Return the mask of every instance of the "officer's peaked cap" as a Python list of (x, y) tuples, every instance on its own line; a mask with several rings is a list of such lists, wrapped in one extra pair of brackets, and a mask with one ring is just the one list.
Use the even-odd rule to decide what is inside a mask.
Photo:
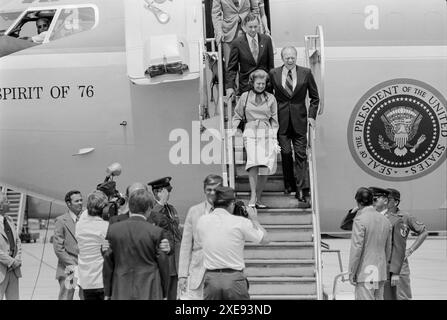
[(148, 185), (149, 185), (153, 188), (151, 189), (157, 189), (166, 188), (170, 191), (172, 188), (170, 182), (172, 178), (170, 177), (165, 177), (149, 182)]
[(372, 192), (374, 197), (378, 197), (382, 196), (384, 197), (388, 197), (390, 193), (388, 190), (382, 188), (376, 187), (369, 187), (369, 188)]
[(398, 190), (390, 188), (386, 189), (389, 191), (389, 196), (395, 199), (395, 200), (399, 200), (400, 202), (400, 192)]

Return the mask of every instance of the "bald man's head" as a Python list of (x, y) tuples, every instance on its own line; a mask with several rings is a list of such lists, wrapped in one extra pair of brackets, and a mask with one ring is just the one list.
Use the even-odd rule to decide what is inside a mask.
[(134, 192), (138, 190), (143, 190), (148, 191), (147, 186), (144, 184), (139, 182), (135, 182), (127, 187), (126, 192), (126, 196), (129, 200), (129, 196)]

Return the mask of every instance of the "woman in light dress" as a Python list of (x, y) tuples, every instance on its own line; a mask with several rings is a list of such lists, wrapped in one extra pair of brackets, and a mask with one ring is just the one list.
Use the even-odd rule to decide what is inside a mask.
[(251, 194), (249, 204), (250, 207), (267, 208), (261, 201), (261, 195), (269, 175), (273, 174), (276, 170), (276, 155), (279, 150), (277, 139), (278, 124), (277, 111), (277, 103), (275, 97), (271, 94), (265, 91), (269, 77), (265, 71), (261, 70), (256, 70), (250, 74), (249, 81), (252, 89), (242, 94), (235, 109), (232, 124), (233, 129), (232, 134), (236, 134), (237, 129), (241, 121), (245, 121), (245, 128), (243, 133), (244, 145), (247, 155), (246, 170), (248, 171)]

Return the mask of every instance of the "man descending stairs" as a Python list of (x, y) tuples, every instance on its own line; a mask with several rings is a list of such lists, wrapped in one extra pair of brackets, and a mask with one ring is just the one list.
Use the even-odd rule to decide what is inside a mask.
[[(281, 163), (278, 163), (277, 172), (268, 179), (263, 196), (261, 201), (269, 207), (265, 209), (258, 209), (258, 217), (260, 222), (268, 232), (271, 242), (267, 245), (261, 245), (247, 244), (245, 250), (246, 274), (250, 284), (249, 292), (252, 299), (317, 299), (317, 287), (316, 283), (312, 217), (311, 209), (299, 208), (299, 204), (294, 195), (285, 195), (282, 188), (284, 188)], [(236, 164), (236, 189), (238, 198), (248, 203), (250, 191), (247, 174), (242, 160), (240, 164)], [(236, 146), (236, 159), (238, 151)]]

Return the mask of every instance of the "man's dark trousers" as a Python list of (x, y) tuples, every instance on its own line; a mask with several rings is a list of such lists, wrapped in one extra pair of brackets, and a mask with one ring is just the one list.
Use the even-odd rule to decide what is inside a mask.
[[(308, 194), (310, 189), (309, 177), (309, 173), (306, 150), (307, 142), (307, 138), (305, 134), (295, 132), (292, 125), (290, 120), (286, 134), (278, 134), (278, 142), (281, 148), (281, 155), (285, 189), (288, 189), (292, 191), (302, 191), (304, 195)], [(294, 173), (294, 164), (291, 144), (293, 144), (293, 150), (295, 158), (295, 176)]]

